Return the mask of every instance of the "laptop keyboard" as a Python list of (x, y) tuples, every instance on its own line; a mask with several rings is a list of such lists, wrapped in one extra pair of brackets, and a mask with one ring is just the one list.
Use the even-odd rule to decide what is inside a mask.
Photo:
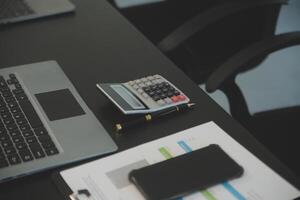
[(40, 159), (45, 157), (54, 155), (59, 153), (59, 152), (35, 110), (24, 91), (21, 85), (14, 74), (10, 74), (6, 80), (3, 76), (0, 76), (0, 145), (0, 168), (8, 167), (9, 166), (31, 161), (35, 159)]
[(29, 15), (34, 13), (34, 12), (27, 4), (24, 0), (0, 0), (0, 20), (3, 19), (13, 18), (23, 16)]

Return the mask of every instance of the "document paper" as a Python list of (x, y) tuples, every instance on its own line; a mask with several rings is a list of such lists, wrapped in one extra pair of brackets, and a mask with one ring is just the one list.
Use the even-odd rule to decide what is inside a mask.
[[(281, 177), (227, 134), (213, 122), (208, 123), (191, 128), (169, 136), (147, 143), (138, 146), (102, 159), (67, 170), (60, 172), (65, 181), (73, 191), (84, 189), (88, 189), (91, 194), (90, 198), (83, 196), (79, 196), (80, 200), (143, 200), (144, 197), (128, 179), (128, 174), (131, 170), (136, 169), (162, 161), (213, 144), (217, 144), (238, 163), (244, 168), (244, 174), (240, 178), (225, 182), (201, 191), (196, 192), (180, 199), (185, 200), (282, 200), (286, 200), (293, 199), (300, 196), (300, 191)], [(163, 191), (164, 187), (162, 184), (161, 188)]]

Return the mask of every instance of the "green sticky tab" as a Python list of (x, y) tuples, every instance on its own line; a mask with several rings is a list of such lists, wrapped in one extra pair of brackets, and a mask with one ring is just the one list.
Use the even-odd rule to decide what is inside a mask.
[(217, 200), (209, 191), (205, 190), (204, 190), (200, 192), (202, 193), (202, 195), (208, 200)]
[(166, 158), (164, 159), (169, 159), (173, 157), (170, 153), (166, 148), (163, 147), (159, 149), (160, 153)]

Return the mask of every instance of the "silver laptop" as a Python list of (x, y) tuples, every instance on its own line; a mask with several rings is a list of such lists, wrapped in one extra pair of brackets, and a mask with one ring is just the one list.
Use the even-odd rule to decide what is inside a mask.
[(60, 165), (115, 151), (118, 149), (116, 145), (98, 120), (82, 99), (72, 84), (55, 61), (47, 61), (47, 62), (25, 65), (0, 69), (0, 178), (0, 183), (17, 177), (26, 175)]
[(36, 18), (59, 14), (72, 11), (76, 8), (75, 7), (69, 0), (0, 0), (0, 24), (10, 23), (22, 21)]

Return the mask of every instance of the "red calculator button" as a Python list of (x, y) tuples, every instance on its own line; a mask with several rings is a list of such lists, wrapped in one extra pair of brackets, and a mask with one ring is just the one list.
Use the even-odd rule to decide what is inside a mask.
[(171, 97), (171, 98), (174, 103), (179, 101), (180, 99), (179, 100), (178, 96), (175, 96)]
[(180, 101), (182, 101), (186, 100), (186, 97), (183, 95), (179, 95), (176, 97), (178, 97)]

